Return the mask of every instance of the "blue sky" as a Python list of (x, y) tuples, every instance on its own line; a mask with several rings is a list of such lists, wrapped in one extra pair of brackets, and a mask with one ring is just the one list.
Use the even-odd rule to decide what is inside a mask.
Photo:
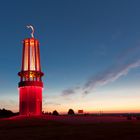
[(0, 62), (1, 68), (0, 77), (1, 75), (0, 84), (0, 108), (12, 109), (14, 111), (18, 111), (18, 91), (17, 87), (19, 80), (17, 74), (20, 70), (22, 49), (22, 40), (25, 38), (30, 37), (30, 30), (26, 29), (26, 25), (31, 24), (35, 27), (35, 36), (40, 42), (42, 72), (46, 73), (43, 79), (44, 84), (43, 101), (43, 110), (48, 111), (52, 111), (56, 109), (61, 112), (66, 112), (70, 107), (76, 110), (83, 109), (88, 112), (96, 112), (100, 110), (107, 111), (119, 111), (134, 112), (140, 110), (140, 87), (140, 54), (139, 56), (140, 48), (140, 1), (124, 0), (119, 0), (115, 1), (109, 0), (58, 0), (29, 0), (19, 1), (17, 0), (9, 1), (1, 1), (0, 8), (0, 44)]

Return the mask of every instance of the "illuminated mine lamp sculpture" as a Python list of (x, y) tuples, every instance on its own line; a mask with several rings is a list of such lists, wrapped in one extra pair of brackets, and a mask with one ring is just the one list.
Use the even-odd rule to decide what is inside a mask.
[(40, 59), (39, 42), (38, 40), (34, 38), (34, 30), (33, 26), (29, 25), (31, 26), (27, 26), (27, 28), (31, 28), (32, 29), (31, 38), (24, 39), (23, 42), (22, 62), (21, 70), (18, 74), (20, 77), (20, 81), (18, 85), (19, 89), (19, 109), (20, 115), (29, 115), (27, 116), (34, 115), (41, 115), (42, 113), (42, 95), (43, 83), (41, 78), (44, 74), (41, 71)]

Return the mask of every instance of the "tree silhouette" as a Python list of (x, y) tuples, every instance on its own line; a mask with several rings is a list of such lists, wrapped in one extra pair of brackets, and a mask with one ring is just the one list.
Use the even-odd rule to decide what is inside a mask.
[(0, 109), (0, 118), (6, 117), (10, 117), (13, 116), (18, 115), (18, 113), (14, 113), (10, 110), (7, 110), (3, 108), (4, 109)]
[(53, 115), (54, 115), (58, 116), (59, 114), (55, 109), (52, 114)]
[(75, 115), (74, 110), (73, 109), (69, 109), (68, 111), (68, 115)]

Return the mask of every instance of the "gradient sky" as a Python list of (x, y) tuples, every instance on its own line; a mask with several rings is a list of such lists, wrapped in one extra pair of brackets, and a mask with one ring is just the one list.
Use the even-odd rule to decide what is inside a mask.
[(0, 78), (0, 108), (10, 109), (14, 111), (18, 111), (18, 86), (19, 78), (16, 74), (20, 71), (22, 48), (22, 40), (25, 38), (30, 37), (30, 30), (26, 29), (26, 25), (32, 24), (35, 28), (35, 38), (39, 39), (40, 43), (42, 71), (46, 74), (43, 78), (44, 85), (43, 96), (43, 111), (52, 111), (55, 109), (61, 112), (66, 112), (69, 108), (73, 108), (76, 113), (78, 109), (82, 109), (86, 112), (97, 112), (101, 111), (106, 112), (140, 112), (140, 0), (57, 0), (23, 0), (25, 1), (14, 0), (10, 1), (6, 0), (2, 0), (0, 6)]

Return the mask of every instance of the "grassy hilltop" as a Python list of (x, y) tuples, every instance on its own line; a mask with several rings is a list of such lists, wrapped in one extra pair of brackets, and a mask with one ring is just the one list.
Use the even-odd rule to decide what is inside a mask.
[(131, 120), (129, 121), (123, 118), (121, 119), (118, 117), (113, 117), (112, 121), (110, 121), (112, 117), (92, 117), (92, 118), (85, 116), (78, 116), (79, 118), (75, 116), (43, 116), (41, 117), (15, 117), (7, 119), (1, 119), (0, 122), (0, 140), (33, 140), (84, 140), (82, 139), (90, 140), (88, 139), (97, 140), (136, 140), (140, 139), (140, 121), (138, 120)]

